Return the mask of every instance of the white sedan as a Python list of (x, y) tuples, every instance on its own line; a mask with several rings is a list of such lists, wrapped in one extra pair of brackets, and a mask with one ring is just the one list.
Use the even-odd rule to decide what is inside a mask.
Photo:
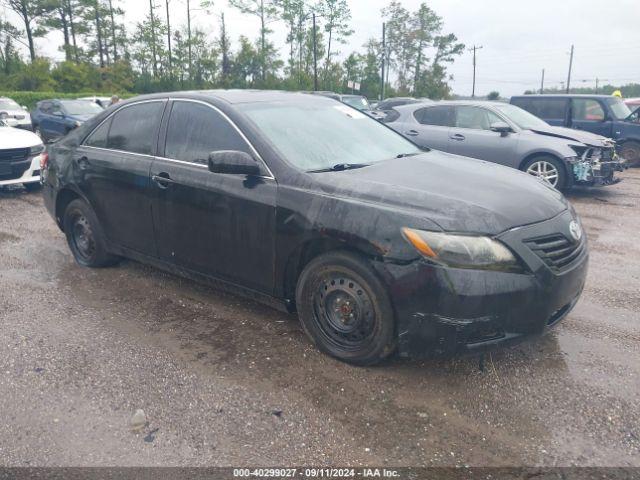
[(44, 146), (40, 138), (32, 132), (8, 126), (5, 122), (0, 120), (0, 186), (22, 184), (28, 191), (34, 191), (40, 188), (40, 164), (44, 151)]

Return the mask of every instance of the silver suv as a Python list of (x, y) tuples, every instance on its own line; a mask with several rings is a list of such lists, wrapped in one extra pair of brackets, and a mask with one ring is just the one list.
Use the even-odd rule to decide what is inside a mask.
[(623, 162), (615, 154), (615, 142), (591, 133), (558, 127), (553, 127), (519, 107), (504, 103), (476, 101), (446, 101), (433, 104), (413, 104), (395, 108), (400, 115), (388, 125), (420, 146), (506, 165), (523, 171), (543, 179), (558, 189), (570, 187), (575, 184), (592, 185), (605, 185), (616, 183), (614, 172), (623, 170)]

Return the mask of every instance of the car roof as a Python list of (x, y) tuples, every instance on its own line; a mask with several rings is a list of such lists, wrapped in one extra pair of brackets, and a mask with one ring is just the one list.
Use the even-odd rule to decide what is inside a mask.
[(326, 102), (331, 99), (321, 94), (315, 94), (300, 92), (292, 92), (269, 90), (201, 90), (199, 91), (186, 91), (168, 92), (137, 96), (122, 102), (123, 104), (146, 100), (172, 98), (183, 98), (206, 99), (222, 101), (232, 105), (238, 104), (261, 103), (280, 102), (293, 103), (303, 101), (308, 103), (317, 102)]
[(615, 98), (610, 95), (594, 94), (533, 94), (529, 95), (520, 95), (510, 97), (512, 98), (577, 98), (585, 98), (604, 99)]

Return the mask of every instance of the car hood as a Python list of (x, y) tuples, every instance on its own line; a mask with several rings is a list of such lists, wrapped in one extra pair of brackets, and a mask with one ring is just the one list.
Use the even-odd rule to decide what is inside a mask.
[(561, 127), (547, 126), (549, 127), (531, 129), (531, 131), (537, 134), (542, 135), (579, 142), (591, 147), (606, 147), (610, 146), (610, 140), (605, 137), (588, 132), (567, 128)]
[(8, 127), (0, 127), (0, 149), (25, 148), (40, 145), (42, 142), (38, 136), (31, 132), (25, 130)]
[(534, 177), (510, 168), (487, 162), (448, 154), (436, 150), (421, 155), (385, 161), (360, 169), (312, 174), (320, 184), (324, 194), (329, 194), (378, 205), (383, 208), (393, 208), (435, 222), (445, 231), (477, 233), (495, 235), (516, 227), (540, 222), (555, 217), (569, 207), (563, 195)]

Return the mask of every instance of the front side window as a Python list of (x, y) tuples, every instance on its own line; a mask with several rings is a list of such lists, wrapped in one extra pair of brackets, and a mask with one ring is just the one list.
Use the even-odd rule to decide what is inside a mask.
[(491, 125), (498, 122), (503, 122), (502, 119), (492, 112), (483, 108), (470, 106), (460, 106), (456, 108), (456, 127), (461, 128), (484, 130), (491, 131)]
[(244, 140), (227, 120), (219, 113), (210, 107), (199, 103), (176, 101), (173, 105), (169, 122), (165, 150), (165, 157), (178, 160), (207, 165), (209, 153), (216, 151), (232, 150), (241, 151), (251, 154), (251, 150)]
[[(630, 108), (623, 101), (618, 98), (610, 98), (607, 102), (615, 119), (618, 120), (625, 120), (631, 116), (632, 112)], [(636, 110), (636, 122), (638, 116)]]
[(108, 137), (107, 148), (135, 153), (150, 155), (153, 153), (154, 148), (157, 138), (157, 132), (164, 105), (164, 103), (158, 101), (131, 105), (123, 108), (114, 115)]
[(451, 127), (454, 123), (454, 108), (451, 106), (437, 106), (435, 107), (429, 107), (417, 111), (414, 115), (418, 122), (424, 125), (441, 126)]
[(401, 155), (419, 154), (421, 150), (414, 144), (392, 130), (364, 114), (345, 105), (334, 104), (277, 103), (266, 103), (244, 104), (239, 107), (286, 160), (295, 167), (307, 171), (314, 171), (331, 168), (338, 164), (367, 165), (395, 158)]
[(589, 99), (573, 99), (572, 104), (572, 119), (580, 121), (604, 121), (606, 116), (602, 105), (597, 100)]

